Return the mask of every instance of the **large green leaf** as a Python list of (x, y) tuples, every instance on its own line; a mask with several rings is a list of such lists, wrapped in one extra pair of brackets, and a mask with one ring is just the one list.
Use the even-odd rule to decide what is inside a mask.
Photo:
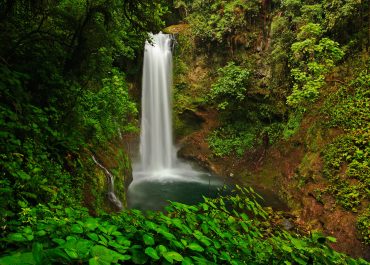
[(27, 239), (22, 235), (24, 234), (18, 233), (13, 233), (9, 235), (8, 238), (9, 240), (18, 242), (27, 241)]
[(161, 228), (160, 228), (156, 231), (160, 234), (163, 235), (166, 239), (170, 241), (176, 239), (176, 238), (173, 234), (168, 232)]
[(168, 251), (170, 252), (165, 252), (163, 255), (163, 256), (166, 260), (172, 264), (174, 260), (177, 261), (182, 261), (183, 259), (182, 255), (177, 252), (173, 251)]
[(196, 243), (190, 243), (187, 247), (192, 250), (200, 252), (203, 252), (204, 250), (205, 249), (198, 244)]
[(71, 228), (71, 231), (74, 233), (80, 234), (84, 232), (82, 227), (78, 224), (73, 224)]
[(91, 254), (92, 258), (89, 260), (89, 264), (91, 264), (96, 265), (94, 264), (104, 265), (118, 262), (118, 260), (123, 260), (121, 261), (127, 260), (131, 258), (129, 255), (123, 255), (119, 253), (109, 249), (104, 246), (100, 245), (96, 245), (91, 248)]
[(55, 238), (51, 240), (59, 245), (64, 245), (66, 241), (63, 239), (58, 238)]
[(117, 243), (124, 246), (129, 246), (131, 245), (131, 241), (126, 238), (122, 236), (118, 236), (116, 239)]
[(146, 254), (155, 260), (157, 260), (161, 258), (158, 255), (156, 250), (155, 249), (151, 247), (147, 247), (145, 250), (145, 254)]
[(69, 257), (73, 259), (77, 259), (79, 257), (76, 249), (64, 249), (66, 253), (67, 253)]
[(55, 263), (60, 263), (67, 264), (71, 263), (71, 259), (62, 248), (53, 248), (55, 249), (51, 249), (45, 250), (45, 255), (49, 261), (55, 261)]
[(99, 238), (97, 234), (95, 233), (88, 233), (87, 235), (91, 240), (95, 241), (99, 241)]
[(0, 265), (35, 265), (37, 264), (35, 260), (34, 259), (33, 254), (30, 252), (26, 252), (28, 253), (17, 253), (13, 255), (0, 258)]
[(164, 256), (162, 255), (167, 252), (167, 248), (166, 247), (162, 245), (158, 245), (156, 248), (157, 250), (160, 254), (160, 255)]
[(146, 245), (150, 245), (151, 246), (155, 244), (154, 238), (150, 235), (149, 234), (145, 234), (143, 237), (143, 240)]
[(191, 258), (187, 257), (185, 257), (181, 264), (184, 265), (193, 265), (194, 263)]
[(32, 248), (32, 252), (33, 256), (34, 259), (37, 264), (42, 264), (43, 256), (43, 245), (40, 243), (34, 243)]
[(73, 237), (72, 237), (67, 240), (67, 241), (62, 247), (69, 257), (73, 259), (81, 259), (87, 257), (91, 248), (93, 244), (91, 241), (83, 239), (77, 239)]
[(99, 223), (98, 219), (94, 218), (90, 218), (86, 219), (86, 220), (84, 224), (84, 226), (86, 229), (91, 231), (96, 229), (99, 225)]
[(146, 264), (148, 260), (148, 256), (144, 253), (142, 249), (132, 249), (132, 262), (135, 264)]

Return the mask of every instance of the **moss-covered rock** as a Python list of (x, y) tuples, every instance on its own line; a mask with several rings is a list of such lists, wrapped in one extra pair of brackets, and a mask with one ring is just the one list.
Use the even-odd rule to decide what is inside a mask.
[(125, 144), (122, 139), (116, 139), (104, 148), (102, 147), (95, 148), (94, 152), (87, 151), (85, 155), (86, 180), (84, 187), (84, 203), (92, 213), (98, 213), (103, 210), (107, 212), (121, 210), (108, 199), (109, 184), (109, 178), (105, 170), (98, 165), (93, 161), (92, 156), (94, 155), (99, 164), (108, 170), (114, 177), (114, 193), (121, 202), (123, 207), (127, 207), (126, 193), (127, 195), (127, 189), (132, 180), (132, 174), (131, 161), (126, 151)]

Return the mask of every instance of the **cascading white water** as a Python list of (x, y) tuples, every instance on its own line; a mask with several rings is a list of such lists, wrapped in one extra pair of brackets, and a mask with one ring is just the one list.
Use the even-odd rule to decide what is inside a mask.
[(172, 168), (175, 162), (176, 157), (172, 134), (171, 95), (170, 89), (172, 84), (172, 39), (171, 35), (160, 33), (152, 36), (153, 44), (146, 42), (145, 47), (142, 86), (142, 110), (141, 133), (140, 144), (141, 166), (143, 171), (156, 172)]
[(209, 195), (211, 190), (221, 186), (222, 182), (215, 177), (211, 177), (209, 173), (193, 169), (190, 165), (179, 160), (176, 156), (176, 148), (174, 147), (172, 131), (171, 98), (172, 76), (172, 44), (173, 40), (171, 35), (160, 33), (152, 36), (152, 43), (146, 42), (145, 47), (142, 86), (142, 110), (140, 144), (140, 162), (133, 165), (133, 181), (130, 185), (128, 191), (128, 201), (129, 207), (141, 209), (161, 210), (168, 204), (168, 200), (183, 202), (192, 204), (201, 201), (203, 195)]
[(141, 124), (140, 147), (140, 163), (135, 165), (133, 175), (134, 180), (130, 188), (132, 189), (135, 184), (145, 181), (175, 182), (173, 181), (207, 183), (209, 179), (199, 178), (206, 173), (195, 170), (189, 165), (178, 160), (176, 154), (176, 149), (173, 142), (172, 127), (171, 91), (172, 85), (172, 52), (173, 36), (166, 34), (160, 33), (155, 35), (151, 35), (152, 41), (145, 44), (142, 86), (142, 111)]

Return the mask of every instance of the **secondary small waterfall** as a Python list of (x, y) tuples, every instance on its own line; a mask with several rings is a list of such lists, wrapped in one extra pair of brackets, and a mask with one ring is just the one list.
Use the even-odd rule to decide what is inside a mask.
[(114, 177), (108, 169), (104, 167), (101, 163), (98, 162), (94, 155), (93, 154), (92, 158), (96, 165), (100, 167), (104, 172), (107, 178), (108, 188), (107, 196), (108, 196), (109, 201), (115, 205), (118, 209), (122, 209), (123, 207), (122, 203), (117, 197), (114, 190)]
[(148, 172), (157, 172), (167, 169), (171, 169), (174, 165), (176, 157), (175, 150), (173, 143), (172, 122), (171, 99), (172, 71), (172, 39), (171, 35), (159, 33), (155, 35), (151, 35), (153, 43), (146, 42), (145, 47), (143, 72), (142, 83), (142, 110), (141, 131), (140, 144), (141, 170)]

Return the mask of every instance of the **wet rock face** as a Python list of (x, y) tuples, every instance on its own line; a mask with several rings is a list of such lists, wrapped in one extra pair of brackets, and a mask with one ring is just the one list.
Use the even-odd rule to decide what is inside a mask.
[(185, 110), (178, 114), (177, 113), (177, 118), (178, 120), (174, 129), (175, 129), (175, 133), (178, 137), (182, 137), (190, 134), (201, 129), (205, 121), (204, 118), (197, 113), (192, 110), (189, 109), (185, 109)]
[(220, 176), (224, 176), (223, 168), (221, 164), (215, 163), (212, 154), (211, 150), (210, 150), (206, 139), (209, 134), (217, 125), (217, 113), (215, 110), (211, 110), (203, 109), (199, 108), (196, 112), (188, 111), (183, 114), (185, 119), (191, 119), (192, 123), (201, 128), (194, 130), (190, 133), (180, 138), (178, 141), (180, 148), (177, 154), (180, 158), (193, 161), (203, 168), (215, 174)]
[[(84, 203), (92, 215), (101, 210), (108, 212), (116, 212), (127, 206), (126, 200), (127, 190), (129, 185), (132, 181), (132, 173), (131, 162), (126, 145), (127, 139), (123, 139), (119, 138), (114, 140), (105, 146), (93, 150), (94, 155), (99, 162), (114, 178), (114, 193), (117, 198), (123, 205), (117, 207), (112, 201), (112, 200), (109, 188), (109, 182), (105, 172), (101, 167), (94, 163), (89, 164), (89, 172), (84, 189)], [(90, 158), (93, 154), (89, 152), (85, 155)]]
[(184, 110), (179, 116), (186, 125), (195, 131), (201, 129), (203, 121), (204, 123), (205, 121), (205, 119), (204, 118), (193, 111), (186, 109), (188, 110)]

